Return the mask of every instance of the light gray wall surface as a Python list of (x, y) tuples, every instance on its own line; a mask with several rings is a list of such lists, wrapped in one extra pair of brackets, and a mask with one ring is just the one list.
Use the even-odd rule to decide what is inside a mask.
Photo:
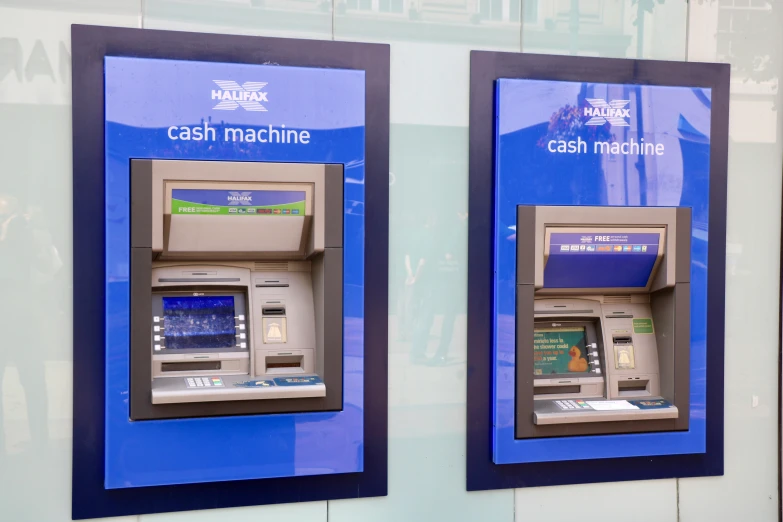
[[(124, 522), (298, 521), (329, 522), (422, 520), (528, 522), (578, 519), (582, 521), (778, 521), (778, 309), (783, 107), (779, 86), (783, 61), (783, 2), (776, 0), (469, 0), (54, 0), (0, 0), (0, 224), (13, 215), (30, 217), (29, 248), (12, 257), (0, 252), (0, 270), (19, 274), (14, 280), (0, 279), (0, 520), (11, 522), (58, 522), (70, 520), (72, 387), (72, 265), (70, 25), (74, 23), (324, 39), (391, 42), (391, 150), (389, 410), (389, 497), (120, 518)], [(467, 251), (469, 50), (473, 49), (675, 60), (732, 62), (732, 83), (729, 166), (726, 310), (726, 474), (722, 477), (465, 493), (466, 261)], [(448, 284), (431, 282), (427, 268), (445, 258), (457, 268)], [(424, 364), (411, 354), (424, 345), (428, 356), (446, 355)], [(34, 272), (29, 267), (38, 255), (44, 260)], [(609, 191), (624, 192), (622, 183), (613, 183)]]

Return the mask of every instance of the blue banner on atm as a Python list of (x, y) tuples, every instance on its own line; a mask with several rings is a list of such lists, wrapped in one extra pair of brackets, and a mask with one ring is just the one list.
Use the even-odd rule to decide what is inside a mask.
[(544, 270), (544, 288), (629, 288), (646, 287), (657, 258), (660, 233), (614, 233), (585, 231), (581, 233), (551, 233), (549, 255)]
[(172, 198), (200, 204), (213, 205), (246, 206), (271, 206), (302, 202), (305, 198), (305, 191), (285, 191), (263, 190), (237, 191), (206, 189), (172, 189)]
[(298, 215), (303, 216), (305, 212), (305, 191), (247, 190), (181, 189), (172, 189), (171, 214), (243, 215)]
[[(709, 201), (711, 90), (700, 88), (513, 79), (501, 79), (496, 82), (495, 177), (495, 256), (493, 362), (493, 426), (493, 461), (497, 464), (523, 463), (695, 453), (705, 452), (707, 253)], [(661, 206), (686, 206), (692, 208), (691, 269), (691, 383), (690, 426), (689, 431), (583, 437), (576, 451), (572, 438), (514, 439), (516, 239), (516, 207), (520, 205)], [(606, 242), (594, 240), (599, 231), (586, 230), (584, 234), (552, 233), (543, 283), (548, 287), (644, 287), (658, 252), (658, 234), (620, 234)], [(612, 245), (612, 251), (598, 250), (599, 245)]]
[[(106, 254), (106, 365), (105, 488), (110, 489), (322, 474), (363, 472), (364, 232), (365, 71), (206, 62), (105, 57)], [(344, 368), (351, 368), (351, 378), (344, 378), (343, 411), (328, 412), (134, 421), (129, 420), (129, 354), (130, 160), (134, 158), (217, 161), (257, 161), (343, 164), (344, 168), (344, 212), (343, 309)], [(246, 210), (242, 219), (251, 219), (247, 208), (266, 208), (303, 209), (304, 193), (241, 191), (236, 194), (220, 190), (175, 192), (186, 201), (184, 213), (200, 205)]]

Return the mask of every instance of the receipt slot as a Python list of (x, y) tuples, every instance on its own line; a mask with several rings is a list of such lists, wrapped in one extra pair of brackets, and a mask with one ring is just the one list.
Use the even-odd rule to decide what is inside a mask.
[(135, 420), (243, 414), (341, 410), (342, 406), (342, 266), (343, 173), (341, 165), (149, 160), (132, 160), (131, 242), (131, 418)]
[(579, 435), (687, 430), (689, 420), (690, 339), (690, 265), (691, 213), (690, 208), (517, 206), (516, 403), (515, 435), (517, 439)]

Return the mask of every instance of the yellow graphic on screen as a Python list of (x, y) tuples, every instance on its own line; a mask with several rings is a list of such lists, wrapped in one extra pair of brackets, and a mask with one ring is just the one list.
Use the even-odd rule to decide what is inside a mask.
[(581, 357), (581, 350), (576, 346), (572, 346), (568, 353), (572, 357), (568, 364), (568, 370), (572, 372), (586, 372), (588, 369), (588, 365), (587, 360)]

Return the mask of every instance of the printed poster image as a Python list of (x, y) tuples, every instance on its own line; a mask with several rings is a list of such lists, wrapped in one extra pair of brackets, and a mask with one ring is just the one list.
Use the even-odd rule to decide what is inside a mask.
[(585, 332), (584, 328), (536, 328), (534, 332), (534, 374), (543, 376), (553, 374), (586, 373), (590, 371), (590, 365), (587, 359)]

